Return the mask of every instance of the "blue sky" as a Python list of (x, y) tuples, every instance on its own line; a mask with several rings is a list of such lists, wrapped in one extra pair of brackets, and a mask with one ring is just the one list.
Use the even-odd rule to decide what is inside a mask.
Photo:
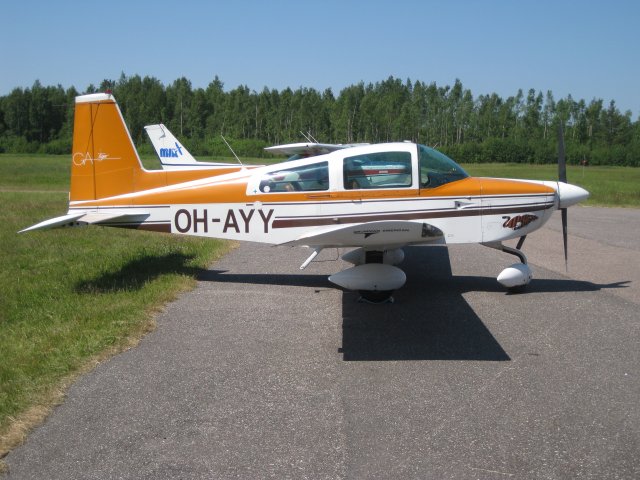
[(98, 85), (104, 78), (117, 79), (121, 73), (155, 76), (166, 85), (182, 75), (191, 80), (194, 87), (205, 87), (217, 74), (228, 90), (243, 84), (254, 90), (311, 87), (321, 90), (331, 87), (336, 95), (347, 85), (381, 81), (391, 76), (451, 86), (457, 77), (476, 96), (495, 92), (506, 98), (521, 89), (553, 92), (556, 100), (570, 94), (576, 99), (602, 98), (607, 104), (613, 98), (621, 111), (631, 110), (635, 121), (640, 113), (640, 2), (631, 0), (547, 1), (410, 1), (406, 0), (334, 1), (313, 2), (281, 0), (262, 1), (242, 0), (210, 1), (64, 1), (0, 0), (0, 95), (7, 95), (14, 87), (30, 87), (37, 78), (44, 85), (74, 86), (82, 92), (91, 83)]

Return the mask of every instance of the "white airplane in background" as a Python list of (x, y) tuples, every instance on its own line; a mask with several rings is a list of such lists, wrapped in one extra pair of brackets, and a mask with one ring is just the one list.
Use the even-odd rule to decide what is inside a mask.
[(208, 162), (201, 162), (196, 160), (190, 153), (175, 137), (164, 124), (158, 124), (154, 125), (149, 125), (144, 127), (160, 160), (163, 170), (214, 168), (239, 168), (241, 165), (230, 163)]
[[(237, 167), (238, 164), (197, 161), (190, 153), (176, 138), (164, 124), (155, 124), (144, 127), (147, 134), (160, 160), (162, 169), (169, 170), (188, 168), (229, 167)], [(329, 153), (336, 150), (367, 144), (330, 144), (320, 143), (307, 136), (307, 142), (266, 147), (264, 150), (270, 153), (287, 155), (289, 161)]]
[[(356, 266), (328, 277), (330, 281), (344, 288), (360, 291), (363, 299), (376, 302), (390, 300), (393, 291), (405, 285), (406, 275), (397, 265), (404, 259), (403, 247), (408, 245), (479, 243), (517, 256), (520, 261), (502, 271), (497, 280), (508, 289), (520, 288), (529, 283), (532, 275), (521, 247), (526, 236), (542, 226), (556, 209), (561, 209), (566, 260), (566, 208), (588, 198), (588, 191), (567, 183), (562, 141), (560, 145), (559, 181), (531, 181), (471, 177), (451, 159), (434, 149), (409, 142), (351, 146), (306, 158), (253, 168), (235, 167), (226, 173), (206, 168), (148, 171), (143, 168), (113, 95), (104, 93), (76, 97), (69, 205), (68, 213), (27, 228), (22, 232), (50, 228), (98, 225), (282, 245), (311, 247), (313, 252), (300, 268), (305, 268), (323, 248), (357, 247), (341, 257)], [(505, 246), (502, 241), (520, 237), (517, 248)]]
[(273, 146), (264, 148), (265, 151), (276, 154), (288, 155), (288, 161), (301, 159), (330, 153), (335, 151), (358, 146), (369, 145), (368, 143), (340, 144), (332, 144), (320, 143), (311, 137), (309, 137), (307, 142)]

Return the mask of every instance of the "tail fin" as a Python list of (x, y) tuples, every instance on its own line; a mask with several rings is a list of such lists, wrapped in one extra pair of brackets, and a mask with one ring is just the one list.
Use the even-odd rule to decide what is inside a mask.
[[(65, 215), (47, 220), (20, 231), (27, 231), (92, 224), (115, 225), (109, 221), (117, 220), (126, 225), (141, 223), (149, 215), (149, 211), (129, 208), (133, 204), (128, 196), (115, 201), (101, 200), (126, 194), (148, 190), (238, 171), (241, 167), (217, 167), (214, 173), (211, 168), (181, 169), (171, 172), (159, 170), (150, 172), (144, 169), (117, 104), (111, 94), (101, 93), (76, 97), (72, 153), (71, 182), (69, 197), (71, 210)], [(123, 210), (110, 208), (106, 211), (99, 211), (95, 208), (105, 204), (122, 206)]]
[(156, 125), (149, 125), (144, 127), (160, 160), (163, 170), (180, 170), (184, 171), (190, 169), (210, 169), (212, 175), (228, 172), (228, 168), (234, 168), (239, 166), (237, 164), (216, 162), (205, 162), (197, 161), (183, 145), (181, 144), (164, 124), (158, 124)]
[(162, 123), (157, 125), (149, 125), (144, 127), (151, 141), (163, 167), (170, 166), (175, 163), (184, 164), (196, 164), (196, 160), (188, 151)]
[(76, 97), (72, 154), (70, 201), (94, 200), (135, 191), (135, 185), (145, 173), (117, 103), (111, 94), (101, 93)]

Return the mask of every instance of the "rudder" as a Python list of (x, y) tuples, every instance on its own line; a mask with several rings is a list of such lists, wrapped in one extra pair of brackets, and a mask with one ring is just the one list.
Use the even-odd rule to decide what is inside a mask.
[(136, 177), (140, 177), (145, 173), (119, 108), (113, 96), (107, 93), (76, 96), (72, 156), (70, 201), (94, 200), (129, 193), (135, 190)]

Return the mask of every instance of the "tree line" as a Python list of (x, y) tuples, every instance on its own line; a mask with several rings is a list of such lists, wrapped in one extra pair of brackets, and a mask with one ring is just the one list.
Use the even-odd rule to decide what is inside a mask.
[[(321, 91), (304, 87), (280, 90), (265, 88), (258, 93), (243, 85), (225, 92), (223, 82), (216, 76), (206, 88), (194, 88), (189, 80), (183, 77), (166, 86), (154, 77), (122, 74), (118, 80), (104, 80), (99, 86), (89, 85), (83, 93), (112, 91), (119, 104), (134, 141), (142, 152), (152, 153), (143, 129), (146, 124), (163, 123), (197, 156), (229, 155), (220, 135), (225, 136), (240, 155), (264, 157), (263, 146), (303, 141), (306, 134), (324, 143), (380, 142), (409, 140), (434, 146), (461, 162), (496, 162), (551, 163), (556, 161), (558, 124), (564, 128), (568, 163), (580, 163), (640, 166), (640, 120), (633, 121), (631, 111), (621, 112), (613, 100), (606, 106), (602, 99), (576, 100), (569, 96), (556, 100), (551, 91), (521, 90), (505, 99), (495, 93), (476, 96), (457, 79), (452, 87), (391, 77), (376, 83), (358, 83), (342, 89), (336, 97), (331, 89)], [(74, 97), (80, 94), (74, 87), (44, 86), (38, 80), (29, 88), (16, 88), (7, 95), (0, 97), (0, 152), (17, 153), (69, 153), (71, 149)]]

